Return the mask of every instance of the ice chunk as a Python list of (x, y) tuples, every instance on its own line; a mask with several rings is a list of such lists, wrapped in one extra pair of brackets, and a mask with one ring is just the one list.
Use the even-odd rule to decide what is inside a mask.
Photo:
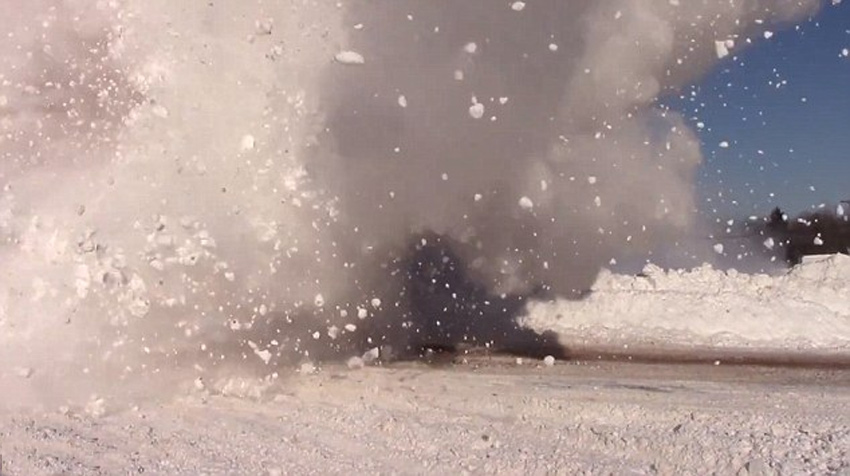
[(730, 54), (730, 49), (734, 47), (734, 40), (728, 39), (726, 40), (721, 40), (715, 41), (715, 48), (717, 56), (720, 60), (724, 58)]
[(248, 341), (249, 347), (253, 350), (254, 354), (262, 360), (267, 365), (271, 359), (272, 355), (270, 351), (266, 349), (260, 349), (256, 343), (252, 341)]
[(363, 55), (354, 51), (347, 50), (339, 52), (335, 56), (335, 60), (339, 63), (347, 65), (360, 65), (365, 64), (365, 59)]
[(767, 238), (763, 243), (765, 247), (766, 248), (770, 250), (774, 249), (775, 243), (774, 239), (772, 238)]
[(472, 118), (477, 119), (481, 119), (484, 115), (485, 111), (485, 107), (483, 104), (476, 102), (469, 108), (469, 114)]
[(255, 140), (254, 136), (250, 135), (244, 135), (241, 140), (240, 147), (242, 151), (247, 151), (255, 149)]
[(362, 359), (366, 364), (376, 361), (380, 356), (380, 350), (378, 347), (374, 347), (363, 354)]

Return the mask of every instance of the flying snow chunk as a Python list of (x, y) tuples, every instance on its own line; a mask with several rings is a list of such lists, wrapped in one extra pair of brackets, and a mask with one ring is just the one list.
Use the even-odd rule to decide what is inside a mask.
[(323, 307), (325, 303), (325, 300), (322, 294), (317, 294), (314, 298), (314, 305), (317, 307)]
[(360, 65), (365, 64), (365, 58), (359, 53), (349, 50), (339, 52), (335, 56), (335, 60), (339, 63), (347, 65)]
[(813, 241), (813, 244), (817, 246), (822, 246), (824, 243), (823, 239), (819, 236), (816, 236)]
[(260, 349), (258, 345), (252, 341), (248, 341), (248, 344), (251, 348), (256, 356), (262, 360), (265, 364), (269, 363), (272, 357), (271, 352), (266, 349)]
[(481, 103), (476, 103), (469, 107), (469, 115), (474, 119), (480, 119), (484, 116), (485, 112), (485, 106)]
[(769, 39), (773, 37), (774, 33), (771, 31), (765, 31), (763, 34), (763, 35), (765, 39)]
[(529, 210), (533, 209), (534, 205), (533, 201), (528, 197), (524, 196), (520, 198), (518, 203), (521, 208), (525, 210)]
[(380, 350), (377, 346), (363, 353), (362, 360), (366, 363), (372, 363), (380, 358)]
[(713, 246), (715, 253), (719, 254), (723, 254), (724, 250), (724, 245), (720, 243), (718, 243)]
[(521, 1), (515, 1), (511, 6), (512, 10), (517, 11), (517, 12), (522, 11), (525, 7), (526, 6), (525, 2)]
[(844, 48), (841, 53), (841, 56), (845, 57), (850, 57), (850, 48)]
[(547, 355), (543, 360), (544, 365), (548, 367), (553, 367), (555, 364), (555, 357), (551, 356), (552, 355)]
[(772, 238), (767, 238), (763, 243), (763, 244), (767, 249), (772, 250), (774, 249), (775, 243), (774, 239)]
[(408, 106), (408, 102), (406, 97), (404, 95), (400, 95), (398, 98), (398, 104), (400, 107), (405, 108)]
[(730, 145), (728, 141), (723, 141), (719, 143), (719, 147), (722, 148), (729, 148)]
[(241, 138), (240, 146), (241, 150), (246, 151), (253, 150), (255, 147), (255, 140), (254, 136), (250, 135), (246, 135)]
[(470, 54), (473, 54), (477, 52), (477, 44), (474, 42), (470, 42), (465, 45), (464, 48), (465, 51)]
[(734, 40), (719, 40), (715, 42), (715, 48), (718, 59), (722, 59), (730, 54), (730, 48), (734, 47)]

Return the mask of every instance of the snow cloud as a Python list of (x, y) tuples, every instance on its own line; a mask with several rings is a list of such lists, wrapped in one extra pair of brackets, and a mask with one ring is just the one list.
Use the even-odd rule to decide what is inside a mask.
[(794, 21), (814, 12), (821, 4), (814, 0), (744, 0), (725, 2), (645, 2), (440, 0), (251, 2), (93, 1), (1, 1), (0, 22), (6, 35), (0, 49), (0, 258), (0, 361), (0, 385), (24, 380), (17, 401), (38, 390), (87, 396), (98, 385), (67, 386), (97, 373), (133, 382), (136, 374), (158, 374), (179, 362), (191, 376), (249, 362), (260, 370), (277, 361), (345, 350), (346, 334), (355, 348), (410, 333), (411, 268), (436, 239), (446, 247), (436, 262), (452, 262), (485, 296), (522, 295), (539, 291), (570, 297), (588, 288), (603, 265), (684, 246), (694, 223), (694, 176), (701, 159), (696, 137), (678, 114), (658, 109), (656, 99), (696, 79), (716, 63), (718, 40), (733, 54), (752, 26)]

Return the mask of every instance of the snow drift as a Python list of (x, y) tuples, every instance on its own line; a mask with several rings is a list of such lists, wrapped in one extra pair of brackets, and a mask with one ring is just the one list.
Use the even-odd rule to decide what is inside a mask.
[(707, 265), (691, 271), (667, 271), (649, 265), (639, 277), (603, 273), (584, 300), (532, 304), (522, 323), (534, 329), (556, 331), (564, 345), (601, 346), (638, 346), (650, 344), (662, 349), (666, 346), (755, 348), (761, 351), (791, 351), (848, 352), (850, 347), (850, 257), (843, 255), (809, 257), (782, 277), (717, 270)]

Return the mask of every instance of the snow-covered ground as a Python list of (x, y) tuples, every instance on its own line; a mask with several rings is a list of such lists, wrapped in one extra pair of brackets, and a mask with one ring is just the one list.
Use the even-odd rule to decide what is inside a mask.
[(578, 344), (589, 346), (653, 344), (655, 353), (687, 350), (692, 355), (714, 350), (831, 355), (845, 359), (833, 368), (801, 369), (717, 365), (646, 364), (586, 361), (546, 363), (538, 360), (480, 356), (458, 357), (444, 367), (399, 363), (367, 368), (331, 364), (279, 370), (274, 380), (235, 375), (215, 382), (195, 381), (161, 398), (130, 400), (92, 400), (85, 405), (0, 412), (0, 451), (3, 475), (74, 474), (413, 474), (848, 474), (850, 465), (850, 369), (846, 362), (850, 320), (847, 299), (850, 257), (817, 257), (779, 277), (746, 275), (703, 268), (683, 273), (649, 268), (644, 278), (604, 274), (584, 301), (533, 304), (524, 322), (538, 330), (556, 330), (567, 347)]
[(174, 401), (153, 403), (96, 417), (71, 412), (0, 414), (0, 446), (4, 475), (74, 474), (79, 475), (136, 474), (523, 474), (728, 474), (751, 475), (790, 474), (849, 474), (850, 460), (850, 373), (845, 371), (778, 370), (720, 366), (644, 366), (636, 364), (558, 364), (549, 368), (530, 361), (518, 366), (511, 360), (499, 360), (442, 368), (404, 365), (356, 370), (330, 366), (312, 375), (292, 375), (257, 399), (200, 392)]

